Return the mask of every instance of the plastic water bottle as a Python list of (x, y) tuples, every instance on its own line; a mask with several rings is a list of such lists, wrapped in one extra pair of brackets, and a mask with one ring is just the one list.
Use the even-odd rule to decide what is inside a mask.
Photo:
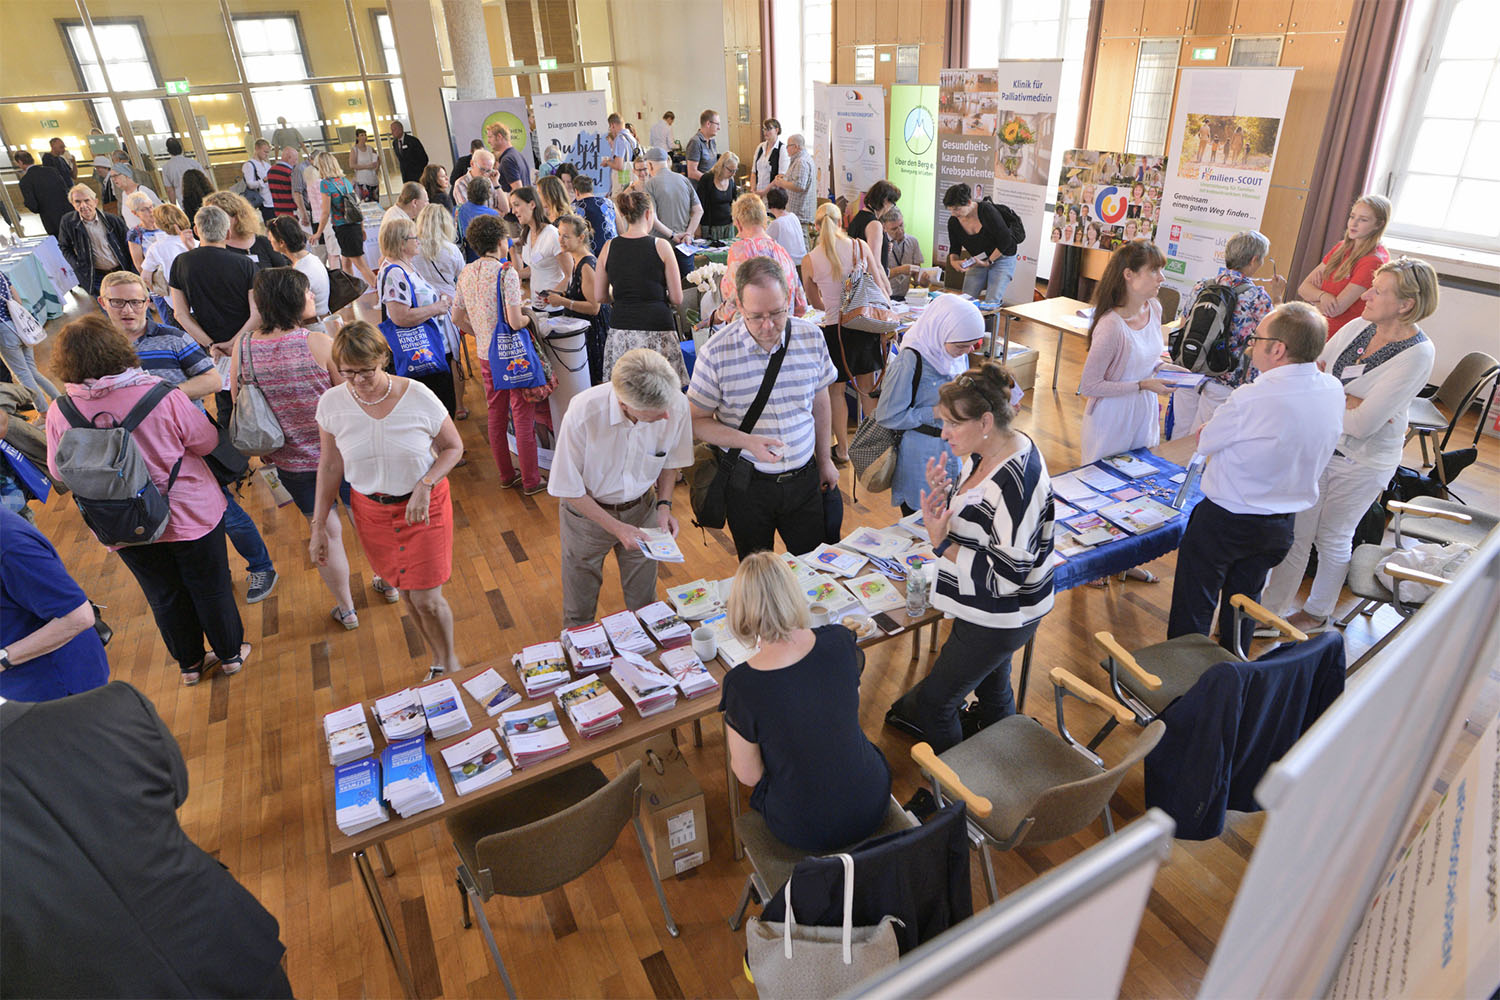
[(906, 583), (906, 610), (909, 618), (917, 618), (925, 614), (928, 608), (928, 597), (929, 583), (924, 569), (914, 568), (907, 574)]

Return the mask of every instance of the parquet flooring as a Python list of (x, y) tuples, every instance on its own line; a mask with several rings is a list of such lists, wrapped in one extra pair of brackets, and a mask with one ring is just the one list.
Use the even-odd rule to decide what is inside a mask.
[[(88, 533), (70, 504), (55, 501), (38, 511), (40, 525), (117, 631), (109, 652), (114, 677), (129, 681), (151, 697), (183, 748), (192, 782), (180, 817), (189, 835), (224, 864), (280, 921), (291, 983), (303, 997), (393, 997), (401, 991), (350, 860), (328, 855), (320, 774), (328, 766), (319, 721), (326, 711), (421, 680), (427, 663), (403, 609), (377, 600), (368, 587), (370, 572), (350, 533), (345, 532), (362, 626), (347, 633), (328, 620), (331, 601), (306, 559), (306, 524), (293, 507), (277, 509), (257, 482), (241, 501), (260, 527), (282, 577), (271, 599), (242, 609), (254, 653), (242, 674), (182, 689), (132, 577)], [(753, 997), (740, 969), (743, 938), (725, 926), (747, 869), (733, 860), (724, 789), (722, 724), (709, 718), (702, 748), (683, 748), (707, 796), (711, 857), (706, 865), (665, 885), (682, 937), (666, 935), (634, 836), (623, 832), (614, 852), (584, 877), (539, 899), (491, 901), (488, 911), (517, 989), (526, 997)], [(456, 527), (454, 576), (447, 588), (464, 662), (499, 655), (556, 635), (560, 620), (556, 503), (501, 489), (483, 436), (482, 397), (471, 381), (468, 402), (474, 416), (460, 424), (470, 462), (452, 474)], [(1157, 879), (1125, 979), (1125, 997), (1190, 997), (1197, 991), (1264, 817), (1232, 813), (1223, 836), (1204, 843), (1177, 842)], [(423, 997), (503, 997), (479, 930), (462, 930), (453, 877), (455, 854), (438, 826), (391, 840), (395, 875), (379, 880)], [(1097, 683), (1100, 677), (1091, 633), (1108, 627), (1129, 647), (1162, 638), (1175, 556), (1151, 564), (1163, 581), (1067, 591), (1042, 625), (1027, 708), (1043, 722), (1054, 726), (1047, 668), (1061, 664)], [(1050, 391), (1052, 335), (1022, 326), (1015, 339), (1042, 349), (1036, 391), (1027, 395), (1019, 426), (1037, 440), (1054, 471), (1077, 464), (1081, 400), (1072, 393), (1083, 359), (1083, 341), (1066, 338), (1059, 392)], [(883, 711), (915, 677), (904, 640), (873, 649), (862, 686), (861, 722), (892, 763), (896, 797), (905, 800), (920, 782), (905, 738), (882, 726)], [(1002, 892), (1012, 892), (1101, 837), (1099, 824), (1067, 841), (995, 856)], [(727, 534), (689, 529), (681, 537), (687, 564), (663, 566), (663, 583), (731, 575), (736, 561)], [(1483, 438), (1479, 462), (1464, 475), (1464, 488), (1494, 498), (1500, 481), (1500, 441)], [(845, 470), (846, 526), (888, 524), (894, 517), (885, 495), (852, 500)], [(1395, 618), (1388, 611), (1349, 627), (1351, 662), (1391, 627)], [(1142, 776), (1137, 768), (1113, 801), (1116, 823), (1128, 823), (1143, 812)], [(1103, 715), (1071, 700), (1067, 719), (1074, 732), (1093, 732)], [(1100, 749), (1106, 760), (1116, 759), (1135, 734), (1119, 730)], [(620, 585), (609, 569), (600, 610), (620, 607)], [(976, 906), (986, 899), (976, 858), (972, 878)], [(231, 551), (231, 566), (242, 581), (244, 563)]]

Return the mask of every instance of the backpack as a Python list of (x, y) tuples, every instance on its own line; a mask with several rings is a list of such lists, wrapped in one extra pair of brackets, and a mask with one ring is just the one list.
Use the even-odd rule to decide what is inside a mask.
[[(66, 394), (55, 400), (69, 423), (57, 446), (56, 465), (85, 522), (101, 543), (108, 545), (135, 545), (155, 542), (165, 530), (171, 517), (166, 496), (152, 481), (145, 461), (130, 434), (174, 387), (160, 381), (136, 403), (119, 426), (99, 427), (95, 421), (84, 417)], [(183, 460), (180, 456), (170, 471), (167, 492), (176, 480)]]
[(1170, 354), (1172, 362), (1193, 373), (1214, 376), (1227, 374), (1236, 370), (1243, 361), (1232, 349), (1229, 342), (1233, 316), (1239, 297), (1254, 287), (1250, 281), (1244, 281), (1229, 287), (1213, 281), (1207, 284), (1194, 300), (1187, 320), (1170, 337)]
[(986, 195), (981, 199), (981, 203), (987, 203), (997, 210), (1001, 220), (1010, 234), (1014, 245), (1006, 256), (1014, 255), (1026, 237), (1024, 224), (1017, 213), (1006, 204), (993, 202), (990, 196)]
[(336, 225), (363, 225), (363, 215), (346, 180), (327, 193), (330, 200), (330, 216), (337, 219)]

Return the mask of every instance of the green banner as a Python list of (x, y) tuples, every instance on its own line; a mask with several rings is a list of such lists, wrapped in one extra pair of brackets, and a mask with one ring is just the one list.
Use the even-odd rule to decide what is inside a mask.
[(890, 134), (887, 177), (903, 192), (898, 206), (904, 217), (906, 232), (917, 239), (927, 264), (932, 265), (937, 149), (937, 86), (896, 85), (891, 88)]

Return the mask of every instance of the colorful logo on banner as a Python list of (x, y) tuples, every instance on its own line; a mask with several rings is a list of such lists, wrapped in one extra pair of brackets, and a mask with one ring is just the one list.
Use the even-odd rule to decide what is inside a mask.
[(1110, 185), (1100, 189), (1096, 197), (1094, 208), (1095, 217), (1102, 223), (1111, 225), (1120, 223), (1126, 217), (1128, 205), (1126, 197), (1117, 186)]
[(916, 106), (910, 111), (903, 124), (904, 145), (913, 156), (924, 156), (932, 147), (936, 133), (936, 126), (932, 112), (923, 106)]

